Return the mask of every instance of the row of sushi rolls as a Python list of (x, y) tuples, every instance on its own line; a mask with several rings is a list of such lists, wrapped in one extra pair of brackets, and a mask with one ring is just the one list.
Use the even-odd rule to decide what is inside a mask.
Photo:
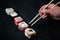
[(24, 21), (22, 17), (18, 16), (18, 13), (13, 10), (15, 9), (11, 8), (6, 8), (5, 10), (6, 14), (12, 17), (13, 17), (14, 24), (18, 26), (18, 30), (22, 30), (20, 31), (24, 30), (24, 32), (25, 36), (29, 39), (35, 36), (36, 36), (36, 31), (33, 29), (28, 27), (30, 26)]

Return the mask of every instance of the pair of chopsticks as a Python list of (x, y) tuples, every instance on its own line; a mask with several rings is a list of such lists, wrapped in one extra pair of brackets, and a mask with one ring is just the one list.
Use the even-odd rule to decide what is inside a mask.
[[(34, 20), (39, 16), (39, 14), (36, 15), (31, 21), (28, 23), (31, 24), (32, 27), (37, 21), (39, 21), (43, 16), (47, 14), (43, 14), (41, 17), (38, 18), (35, 22)], [(52, 0), (43, 9), (44, 9), (48, 6), (54, 1)], [(60, 3), (60, 1), (58, 2), (55, 5), (58, 5)], [(56, 7), (53, 5), (51, 9), (53, 8)], [(34, 21), (34, 22), (33, 21)], [(33, 22), (33, 23), (32, 23)], [(32, 24), (31, 23), (32, 23)]]

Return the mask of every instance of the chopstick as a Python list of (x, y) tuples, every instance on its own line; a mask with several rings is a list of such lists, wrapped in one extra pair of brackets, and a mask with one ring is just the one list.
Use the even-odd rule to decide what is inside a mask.
[[(31, 26), (32, 26), (44, 16), (46, 14), (43, 15), (36, 20), (36, 21), (31, 24)], [(53, 8), (60, 3), (60, 1), (58, 2), (54, 5), (53, 5), (51, 9)]]
[[(28, 23), (30, 24), (40, 15), (38, 14)], [(54, 1), (52, 0), (44, 7), (44, 9), (50, 4)]]

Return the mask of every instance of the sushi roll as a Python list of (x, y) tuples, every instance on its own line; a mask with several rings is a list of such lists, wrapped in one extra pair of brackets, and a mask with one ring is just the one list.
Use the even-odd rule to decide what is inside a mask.
[(25, 22), (20, 22), (18, 25), (18, 29), (20, 30), (24, 30), (30, 26)]
[(30, 39), (31, 38), (35, 36), (36, 34), (36, 33), (33, 29), (29, 28), (25, 29), (25, 36)]
[(6, 8), (5, 10), (7, 15), (9, 15), (14, 12), (14, 9), (12, 8)]
[(14, 20), (15, 25), (19, 25), (18, 24), (23, 21), (23, 19), (22, 18), (18, 16), (19, 17), (15, 17)]
[(16, 12), (14, 12), (9, 15), (12, 17), (14, 17), (18, 15)]

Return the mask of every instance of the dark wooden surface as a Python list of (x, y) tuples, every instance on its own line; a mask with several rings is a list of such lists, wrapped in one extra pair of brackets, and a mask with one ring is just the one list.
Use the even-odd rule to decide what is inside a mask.
[[(50, 0), (0, 0), (0, 40), (56, 40), (60, 39), (60, 21), (57, 21), (49, 17), (44, 20), (42, 20), (42, 19), (37, 22), (33, 27), (30, 28), (34, 28), (32, 29), (36, 30), (37, 34), (36, 37), (29, 39), (25, 37), (24, 32), (25, 31), (22, 31), (18, 30), (17, 26), (14, 24), (13, 19), (12, 17), (8, 16), (5, 12), (5, 8), (7, 8), (11, 7), (15, 9), (15, 10), (19, 15), (20, 16), (24, 19), (25, 22), (29, 23), (29, 22), (38, 12), (39, 8), (43, 5), (47, 4)], [(54, 1), (55, 4), (58, 0), (55, 0), (57, 1)]]

